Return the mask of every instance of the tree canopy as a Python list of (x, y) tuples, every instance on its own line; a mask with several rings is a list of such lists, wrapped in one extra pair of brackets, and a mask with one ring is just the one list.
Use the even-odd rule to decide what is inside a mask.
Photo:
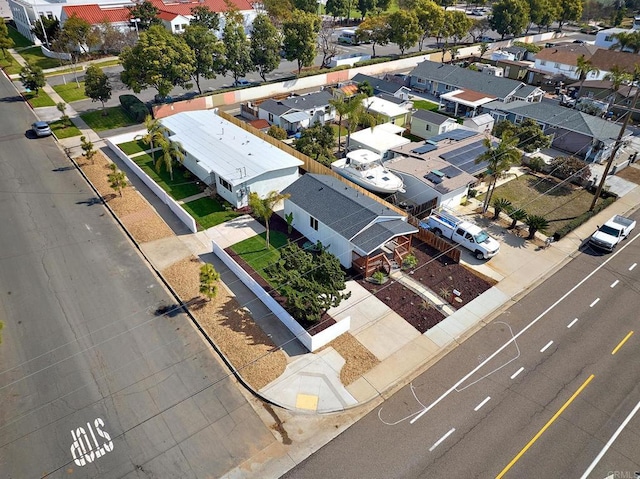
[(415, 13), (400, 10), (388, 15), (389, 33), (389, 40), (397, 45), (402, 55), (409, 48), (413, 47), (419, 40), (422, 32), (418, 23)]
[(37, 94), (41, 88), (45, 85), (46, 81), (42, 68), (41, 68), (28, 62), (21, 70), (20, 73), (20, 78), (22, 83), (25, 88), (34, 92)]
[(135, 46), (125, 48), (120, 57), (123, 69), (121, 76), (121, 81), (136, 93), (149, 87), (155, 88), (160, 96), (167, 96), (175, 86), (187, 87), (195, 68), (195, 57), (193, 52), (182, 37), (174, 35), (163, 27), (153, 25), (146, 31), (140, 33), (139, 41)]
[(218, 30), (220, 23), (220, 17), (218, 13), (213, 11), (206, 5), (199, 5), (192, 8), (191, 12), (193, 16), (188, 26), (202, 26), (210, 30)]
[(300, 138), (296, 140), (295, 147), (297, 150), (318, 161), (328, 166), (334, 159), (332, 149), (335, 143), (335, 133), (329, 124), (322, 125), (318, 123), (308, 128), (302, 130)]
[(111, 98), (112, 90), (108, 76), (103, 72), (101, 68), (95, 65), (90, 65), (87, 69), (85, 75), (85, 94), (94, 101), (100, 101), (104, 111), (105, 103)]
[(260, 14), (253, 20), (253, 29), (250, 44), (250, 57), (253, 64), (258, 73), (265, 82), (266, 80), (266, 75), (272, 72), (279, 66), (280, 60), (281, 36), (266, 14)]
[(14, 41), (10, 37), (8, 32), (8, 28), (5, 22), (3, 20), (0, 24), (0, 50), (2, 50), (3, 55), (6, 59), (7, 50), (14, 46)]
[(537, 149), (548, 148), (551, 143), (551, 136), (545, 135), (542, 130), (539, 124), (534, 120), (527, 118), (517, 125), (507, 120), (501, 121), (495, 125), (493, 135), (501, 139), (506, 133), (507, 136), (514, 137), (518, 139), (516, 146), (528, 153), (533, 152)]
[(131, 7), (128, 6), (131, 20), (140, 19), (136, 22), (138, 30), (145, 30), (154, 25), (162, 26), (162, 22), (158, 15), (160, 13), (159, 9), (148, 0), (144, 0)]
[(188, 25), (182, 36), (182, 37), (193, 53), (195, 62), (191, 77), (194, 81), (199, 93), (202, 93), (200, 82), (201, 78), (211, 79), (216, 77), (216, 73), (219, 73), (224, 70), (224, 55), (225, 49), (223, 44), (217, 37), (214, 32), (203, 25), (198, 23), (194, 25)]
[(251, 60), (250, 45), (245, 33), (244, 26), (234, 17), (227, 17), (223, 31), (222, 40), (225, 52), (224, 66), (225, 72), (230, 72), (234, 78), (234, 83), (251, 71), (253, 71), (253, 65)]
[(529, 4), (524, 0), (501, 0), (493, 5), (493, 13), (489, 20), (490, 26), (500, 34), (503, 39), (505, 35), (517, 35), (526, 29), (529, 21)]
[(316, 36), (320, 26), (320, 21), (317, 15), (301, 11), (295, 11), (290, 18), (283, 23), (283, 46), (285, 57), (288, 61), (297, 61), (298, 73), (300, 73), (303, 67), (307, 67), (313, 64), (316, 54), (317, 47)]

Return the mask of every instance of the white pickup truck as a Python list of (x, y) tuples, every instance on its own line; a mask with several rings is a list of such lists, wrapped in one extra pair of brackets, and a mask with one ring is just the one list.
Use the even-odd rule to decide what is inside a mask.
[(435, 234), (450, 239), (471, 251), (479, 259), (488, 259), (496, 255), (499, 251), (500, 246), (498, 241), (493, 238), (478, 226), (470, 222), (462, 220), (449, 213), (442, 211), (438, 211), (431, 214), (427, 219), (420, 222), (420, 227), (430, 230)]
[(636, 225), (636, 221), (619, 215), (615, 215), (603, 225), (599, 227), (592, 235), (589, 240), (589, 243), (595, 247), (609, 251), (613, 251), (616, 245), (627, 238)]

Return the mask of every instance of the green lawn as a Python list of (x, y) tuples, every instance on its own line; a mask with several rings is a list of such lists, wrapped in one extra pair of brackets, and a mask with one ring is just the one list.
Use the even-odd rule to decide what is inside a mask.
[(106, 108), (107, 115), (104, 117), (102, 109), (89, 112), (80, 115), (83, 120), (95, 131), (103, 131), (138, 124), (128, 116), (120, 106)]
[(413, 100), (413, 104), (414, 108), (419, 109), (425, 110), (436, 111), (438, 110), (438, 104), (427, 100)]
[[(196, 184), (197, 179), (195, 179), (188, 173), (189, 177), (185, 178), (186, 169), (180, 165), (173, 166), (173, 179), (172, 181), (170, 175), (163, 166), (158, 174), (155, 168), (155, 161), (149, 154), (145, 154), (131, 158), (163, 189), (176, 200), (179, 200), (199, 193), (203, 190)], [(154, 154), (156, 158), (161, 154), (157, 150)]]
[(80, 82), (80, 88), (75, 81), (73, 81), (66, 84), (58, 85), (54, 86), (53, 88), (63, 99), (66, 103), (72, 103), (72, 102), (88, 98), (85, 93), (84, 88), (84, 82)]
[(139, 140), (134, 140), (129, 142), (123, 143), (117, 145), (123, 152), (129, 156), (138, 153), (148, 150), (151, 147), (144, 142), (145, 141)]
[(339, 129), (340, 127), (341, 132), (341, 138), (344, 139), (348, 133), (347, 129), (343, 126), (339, 127), (337, 124), (331, 124), (330, 126), (334, 132), (335, 137), (337, 142)]
[(75, 125), (70, 125), (65, 126), (61, 120), (57, 120), (49, 123), (52, 130), (55, 134), (58, 139), (68, 138), (82, 135), (81, 132)]
[(9, 75), (15, 74), (20, 72), (21, 67), (13, 57), (8, 51), (5, 57), (0, 57), (0, 68), (4, 70)]
[(583, 189), (571, 187), (574, 185), (564, 185), (554, 188), (561, 180), (553, 179), (541, 179), (529, 174), (523, 175), (496, 188), (492, 198), (492, 202), (497, 198), (507, 198), (514, 206), (522, 208), (529, 214), (540, 215), (549, 220), (550, 226), (546, 234), (551, 234), (558, 230), (575, 218), (588, 210), (594, 196)]
[(61, 66), (60, 60), (53, 58), (46, 57), (39, 46), (36, 46), (19, 51), (19, 54), (28, 62), (43, 69), (55, 68)]
[(279, 260), (280, 256), (280, 248), (287, 244), (287, 236), (281, 232), (275, 231), (270, 231), (270, 238), (271, 248), (266, 249), (266, 241), (265, 239), (266, 233), (251, 237), (232, 246), (231, 249), (238, 254), (259, 274), (268, 281), (269, 279), (264, 272), (265, 268)]
[(22, 48), (32, 46), (33, 44), (32, 42), (21, 34), (14, 28), (7, 24), (8, 28), (8, 32), (9, 36), (14, 42), (14, 48)]
[(55, 102), (51, 99), (47, 93), (40, 89), (37, 95), (33, 92), (29, 92), (24, 94), (25, 97), (30, 104), (34, 108), (51, 106), (55, 106)]
[(204, 229), (207, 229), (235, 218), (243, 214), (233, 210), (230, 206), (228, 210), (216, 200), (208, 197), (204, 197), (182, 205), (194, 218), (199, 226)]

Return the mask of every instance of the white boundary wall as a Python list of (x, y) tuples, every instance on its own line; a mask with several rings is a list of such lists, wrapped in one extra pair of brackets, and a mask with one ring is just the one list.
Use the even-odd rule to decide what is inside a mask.
[(320, 348), (350, 329), (350, 317), (346, 317), (328, 328), (312, 336), (274, 299), (241, 267), (214, 241), (212, 241), (213, 251), (223, 262), (274, 314), (292, 333), (308, 350), (312, 352)]
[(105, 139), (107, 145), (154, 193), (159, 199), (168, 206), (171, 210), (187, 227), (193, 233), (198, 232), (196, 222), (192, 216), (154, 181), (133, 161), (117, 146), (118, 144), (131, 141), (139, 134), (145, 132), (141, 130), (140, 132), (127, 133)]

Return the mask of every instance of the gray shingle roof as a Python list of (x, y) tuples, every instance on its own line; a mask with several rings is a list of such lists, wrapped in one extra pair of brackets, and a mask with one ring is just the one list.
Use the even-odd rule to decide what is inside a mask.
[(449, 117), (432, 111), (419, 109), (412, 113), (412, 118), (416, 118), (433, 124), (440, 125), (447, 121)]
[(519, 100), (505, 104), (497, 101), (491, 102), (483, 106), (483, 110), (497, 110), (507, 112), (511, 112), (515, 114), (534, 119), (542, 123), (587, 135), (600, 140), (605, 140), (618, 137), (620, 126), (616, 124), (577, 110), (571, 109), (547, 102), (532, 103)]
[(392, 94), (394, 94), (404, 86), (399, 84), (374, 77), (358, 73), (354, 76), (352, 80), (358, 83), (366, 82), (374, 88), (374, 93), (378, 92), (382, 92)]
[(400, 105), (408, 101), (401, 98), (396, 97), (390, 94), (382, 92), (375, 95), (377, 97), (393, 103), (397, 105)]
[[(398, 235), (417, 232), (416, 228), (402, 220), (403, 216), (373, 199), (350, 187), (339, 179), (330, 176), (312, 174), (308, 173), (299, 178), (293, 183), (284, 189), (282, 193), (291, 195), (289, 200), (307, 212), (319, 221), (350, 241), (356, 246), (368, 254)], [(373, 223), (379, 216), (395, 218), (389, 221)]]
[(458, 88), (468, 89), (483, 93), (503, 99), (522, 86), (522, 82), (502, 77), (498, 77), (463, 68), (455, 65), (442, 64), (426, 60), (414, 67), (410, 74), (413, 77), (418, 77), (454, 86)]
[(520, 98), (525, 98), (531, 94), (538, 89), (538, 87), (531, 85), (524, 85), (524, 86), (517, 90), (517, 91), (514, 96), (516, 96)]
[(324, 91), (315, 92), (299, 96), (295, 96), (280, 100), (269, 99), (261, 103), (259, 107), (262, 110), (273, 114), (279, 116), (291, 110), (295, 110), (300, 111), (323, 107), (329, 105), (329, 101), (333, 99), (332, 95), (328, 91)]

